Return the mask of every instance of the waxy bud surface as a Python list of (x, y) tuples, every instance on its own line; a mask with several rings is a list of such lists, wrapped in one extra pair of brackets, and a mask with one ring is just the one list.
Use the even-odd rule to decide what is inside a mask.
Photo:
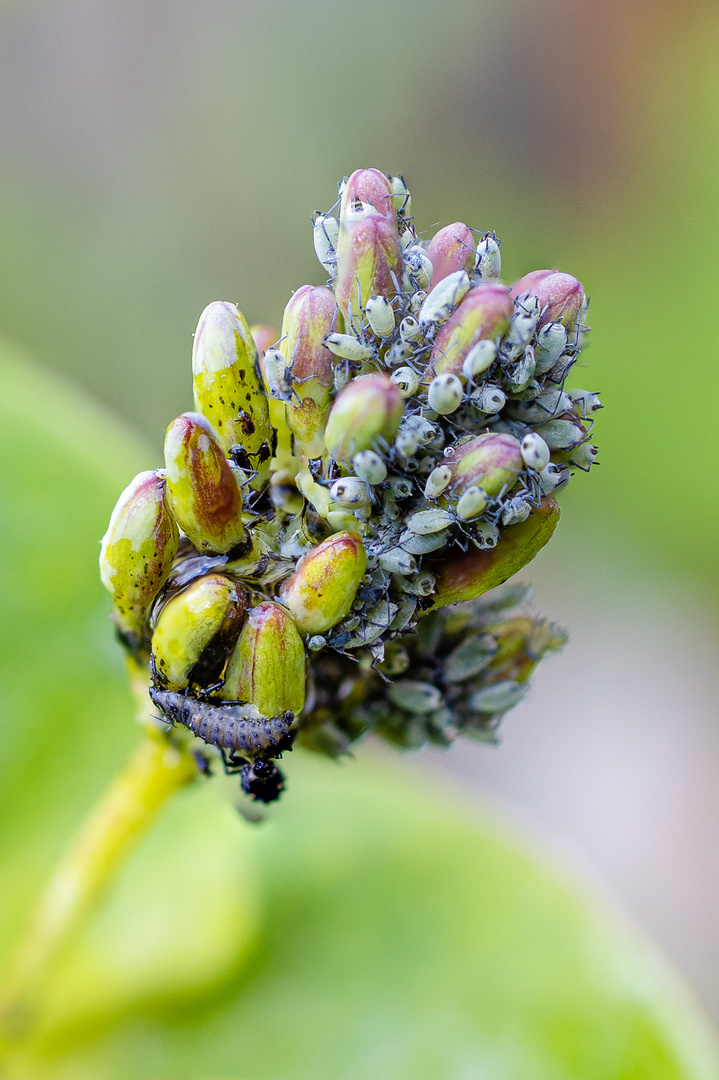
[(433, 265), (432, 284), (435, 285), (452, 273), (461, 270), (469, 272), (473, 269), (476, 258), (475, 244), (473, 233), (464, 222), (456, 222), (438, 231), (431, 240), (427, 249), (427, 253)]
[(298, 454), (308, 457), (318, 457), (324, 452), (323, 432), (329, 410), (331, 392), (333, 384), (333, 355), (324, 342), (337, 318), (337, 309), (333, 293), (329, 288), (306, 285), (295, 292), (286, 306), (282, 328), (282, 347), (292, 371), (293, 386), (296, 392), (286, 403), (286, 422), (295, 437)]
[(542, 326), (551, 322), (558, 322), (569, 328), (576, 326), (583, 307), (585, 296), (582, 284), (572, 275), (556, 271), (544, 270), (533, 272), (520, 279), (512, 286), (511, 293), (514, 298), (519, 298), (528, 294), (537, 298), (541, 311), (538, 325)]
[(359, 209), (349, 207), (341, 219), (337, 253), (337, 275), (335, 285), (335, 295), (337, 304), (345, 319), (347, 328), (360, 329), (363, 311), (370, 297), (381, 296), (391, 301), (397, 293), (401, 274), (401, 259), (396, 221), (392, 218), (384, 217), (372, 207), (365, 205)]
[(251, 609), (228, 664), (224, 685), (219, 695), (226, 700), (246, 701), (254, 704), (264, 716), (271, 717), (279, 715), (288, 710), (300, 714), (305, 700), (306, 662), (304, 644), (293, 619), (287, 608), (268, 600)]
[(404, 407), (403, 400), (399, 390), (389, 377), (382, 374), (369, 374), (355, 379), (342, 390), (332, 405), (325, 432), (325, 441), (327, 449), (334, 459), (349, 466), (355, 454), (365, 450), (373, 449), (376, 441), (383, 440), (390, 445), (397, 434)]
[(201, 414), (185, 413), (168, 426), (164, 447), (169, 500), (175, 519), (199, 552), (226, 553), (245, 539), (245, 533), (242, 521), (242, 497), (237, 479), (226, 459), (211, 425)]
[(282, 603), (290, 610), (301, 633), (320, 634), (332, 628), (349, 613), (358, 588), (366, 569), (366, 556), (362, 539), (358, 534), (346, 531), (332, 535), (300, 559), (295, 571), (283, 585), (280, 592)]
[(266, 476), (269, 465), (269, 447), (273, 441), (267, 400), (261, 380), (257, 347), (244, 317), (233, 303), (218, 301), (207, 306), (200, 318), (193, 342), (193, 387), (196, 409), (211, 422), (224, 452), (227, 457), (232, 446), (241, 445), (257, 470)]
[(467, 294), (449, 322), (440, 331), (435, 341), (431, 356), (434, 371), (438, 374), (447, 373), (462, 374), (464, 362), (472, 349), (480, 341), (494, 341), (507, 331), (515, 308), (508, 288), (498, 283), (489, 282), (478, 285)]
[(490, 432), (479, 436), (455, 449), (446, 459), (446, 464), (452, 469), (452, 479), (448, 491), (455, 496), (474, 486), (480, 486), (488, 496), (497, 496), (503, 489), (512, 487), (523, 467), (520, 441), (508, 434)]
[(133, 646), (139, 644), (146, 634), (149, 608), (169, 576), (178, 545), (179, 532), (168, 506), (165, 481), (155, 470), (139, 473), (121, 495), (113, 511), (102, 544), (100, 558), (100, 573), (102, 582), (113, 598), (116, 622), (122, 632), (131, 636)]

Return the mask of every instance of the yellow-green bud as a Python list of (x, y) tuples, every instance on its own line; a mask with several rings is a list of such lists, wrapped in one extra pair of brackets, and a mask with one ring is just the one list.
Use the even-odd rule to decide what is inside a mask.
[(366, 569), (366, 555), (361, 536), (351, 532), (341, 532), (332, 535), (302, 558), (291, 576), (283, 585), (279, 597), (293, 615), (300, 631), (304, 634), (321, 634), (333, 627), (349, 613), (358, 588)]
[(306, 285), (295, 292), (286, 306), (282, 328), (282, 349), (292, 372), (293, 386), (296, 392), (286, 403), (287, 425), (295, 437), (296, 450), (300, 455), (310, 458), (321, 456), (325, 451), (323, 433), (330, 405), (330, 397), (333, 384), (333, 355), (324, 343), (338, 315), (333, 292), (329, 288)]
[(559, 520), (559, 507), (553, 498), (547, 497), (530, 515), (526, 521), (510, 528), (495, 547), (483, 551), (471, 546), (464, 555), (455, 549), (438, 553), (423, 564), (437, 579), (431, 607), (435, 608), (472, 599), (503, 583), (528, 563), (549, 540)]
[(332, 405), (325, 432), (326, 447), (334, 459), (349, 466), (354, 455), (364, 450), (373, 449), (376, 442), (383, 441), (390, 445), (397, 434), (402, 416), (404, 404), (399, 390), (387, 375), (379, 374), (369, 374), (355, 379), (342, 390)]
[[(178, 691), (188, 687), (191, 677), (202, 685), (211, 685), (222, 671), (227, 653), (233, 646), (243, 621), (248, 602), (246, 592), (232, 580), (220, 574), (212, 574), (195, 580), (183, 591), (169, 600), (160, 613), (152, 637), (152, 650), (157, 673), (168, 689)], [(205, 670), (199, 675), (196, 669), (198, 662)]]
[(435, 341), (431, 357), (434, 372), (438, 374), (447, 373), (462, 374), (465, 361), (473, 347), (480, 341), (495, 341), (507, 331), (514, 311), (514, 306), (508, 287), (495, 282), (486, 282), (478, 285), (469, 292), (455, 312), (453, 317), (440, 331)]
[(242, 520), (242, 495), (236, 476), (225, 458), (216, 435), (208, 421), (199, 413), (185, 413), (169, 425), (164, 446), (169, 501), (176, 520), (198, 551), (213, 553), (226, 553), (246, 538)]
[(291, 614), (279, 604), (267, 601), (251, 610), (230, 659), (220, 696), (226, 699), (253, 703), (265, 717), (273, 717), (289, 710), (298, 715), (305, 702), (306, 661), (304, 645)]
[(481, 435), (453, 450), (446, 460), (452, 471), (452, 481), (448, 490), (455, 496), (460, 495), (470, 487), (480, 486), (488, 497), (498, 496), (504, 488), (511, 489), (524, 465), (519, 441), (511, 435), (491, 432)]
[(115, 609), (115, 621), (130, 646), (137, 647), (147, 635), (147, 616), (150, 607), (169, 575), (177, 549), (179, 532), (168, 506), (165, 480), (154, 471), (139, 473), (121, 495), (114, 509), (102, 544), (100, 558), (100, 574), (102, 582), (113, 598)]
[(261, 380), (258, 353), (252, 334), (242, 314), (233, 303), (219, 301), (210, 304), (201, 315), (195, 334), (192, 359), (195, 407), (212, 423), (224, 453), (228, 457), (233, 446), (242, 446), (252, 466), (264, 479), (268, 473), (273, 437), (267, 399)]

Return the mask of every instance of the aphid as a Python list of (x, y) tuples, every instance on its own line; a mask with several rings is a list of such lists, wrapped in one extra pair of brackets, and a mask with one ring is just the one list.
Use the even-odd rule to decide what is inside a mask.
[(429, 385), (428, 392), (428, 403), (430, 408), (441, 415), (449, 415), (458, 409), (462, 401), (464, 390), (461, 380), (455, 374), (447, 373), (436, 376)]
[(447, 488), (452, 476), (451, 468), (447, 465), (440, 465), (433, 469), (429, 475), (426, 482), (424, 492), (426, 498), (431, 500), (435, 499)]
[(375, 355), (375, 351), (372, 346), (361, 341), (352, 335), (338, 333), (334, 333), (327, 336), (324, 341), (325, 346), (337, 356), (355, 362), (365, 362), (371, 360)]
[(400, 323), (400, 338), (405, 345), (415, 342), (421, 338), (423, 334), (422, 330), (417, 319), (408, 314)]
[(336, 250), (339, 231), (339, 221), (330, 215), (324, 215), (316, 211), (312, 217), (313, 223), (313, 238), (315, 251), (320, 262), (330, 274), (334, 274), (336, 266)]
[(395, 500), (402, 500), (412, 495), (414, 488), (412, 481), (403, 477), (392, 477), (390, 480), (390, 489), (392, 496)]
[(292, 398), (293, 389), (292, 370), (283, 354), (278, 349), (269, 349), (264, 353), (263, 364), (265, 373), (271, 396), (281, 401), (288, 401)]
[(490, 384), (486, 384), (472, 394), (470, 400), (481, 412), (488, 414), (495, 414), (501, 411), (505, 404), (507, 399), (505, 394), (500, 387)]
[(436, 580), (435, 576), (428, 572), (423, 572), (414, 577), (397, 577), (397, 583), (402, 591), (410, 595), (428, 597), (435, 591)]
[(399, 547), (394, 547), (382, 553), (379, 557), (379, 566), (384, 570), (390, 573), (407, 576), (413, 574), (417, 571), (417, 562), (413, 555)]
[(403, 262), (404, 266), (402, 282), (403, 290), (410, 293), (416, 289), (425, 290), (430, 286), (433, 270), (433, 265), (429, 257), (423, 249), (418, 246), (412, 246), (405, 251)]
[(413, 352), (412, 346), (408, 343), (397, 341), (392, 344), (386, 352), (384, 356), (384, 361), (387, 366), (392, 367), (402, 364), (412, 356)]
[(419, 385), (420, 377), (411, 367), (403, 366), (394, 371), (390, 377), (392, 382), (397, 386), (402, 397), (407, 398), (413, 395), (416, 391)]
[(345, 477), (334, 482), (330, 489), (330, 495), (333, 501), (337, 503), (342, 507), (348, 509), (354, 509), (367, 505), (369, 501), (369, 495), (367, 483), (356, 477)]
[(598, 454), (598, 448), (585, 442), (573, 450), (568, 463), (584, 471), (588, 471), (595, 462)]
[(496, 359), (497, 349), (495, 342), (488, 340), (481, 340), (470, 349), (466, 356), (462, 366), (462, 373), (465, 378), (472, 379), (490, 368)]
[(535, 432), (528, 432), (524, 437), (521, 444), (521, 451), (523, 459), (528, 468), (540, 473), (548, 464), (550, 459), (550, 453), (549, 448), (543, 438)]
[(406, 227), (399, 237), (400, 250), (404, 253), (409, 247), (416, 245), (417, 241), (417, 237), (413, 229), (409, 227)]
[(565, 326), (558, 322), (550, 322), (541, 327), (537, 334), (535, 349), (536, 369), (536, 374), (543, 374), (553, 368), (562, 354), (567, 344), (567, 331)]
[(551, 451), (570, 450), (582, 443), (587, 437), (587, 432), (579, 423), (564, 419), (555, 419), (539, 426), (537, 430), (549, 447)]
[(442, 703), (441, 690), (429, 683), (417, 680), (400, 680), (390, 685), (388, 689), (388, 698), (398, 707), (413, 713), (422, 714), (435, 711)]
[(224, 703), (220, 705), (202, 701), (183, 693), (161, 690), (153, 686), (149, 692), (154, 705), (159, 708), (170, 723), (180, 723), (206, 743), (215, 747), (252, 758), (272, 758), (291, 748), (293, 739), (291, 728), (295, 717), (293, 712), (287, 711), (277, 716), (269, 718), (262, 715), (254, 705), (245, 703)]
[(406, 519), (406, 527), (413, 533), (424, 536), (437, 533), (448, 528), (454, 521), (453, 515), (447, 511), (439, 509), (432, 509), (413, 513)]
[(422, 535), (415, 533), (408, 529), (400, 535), (399, 544), (406, 551), (415, 555), (423, 555), (435, 550), (442, 548), (446, 545), (450, 534), (448, 528), (436, 533)]
[(477, 249), (477, 256), (475, 267), (477, 274), (483, 279), (499, 278), (501, 271), (501, 257), (499, 243), (494, 234), (487, 234), (479, 243)]
[(571, 389), (566, 391), (566, 394), (584, 419), (590, 418), (596, 412), (603, 408), (603, 406), (597, 394), (579, 389)]
[(497, 642), (491, 634), (474, 635), (464, 639), (445, 659), (443, 665), (443, 672), (445, 680), (452, 682), (462, 682), (477, 675), (488, 666), (497, 651)]
[(526, 521), (530, 514), (531, 510), (531, 504), (527, 501), (518, 497), (507, 501), (504, 506), (502, 514), (502, 525), (508, 526)]
[(569, 470), (554, 463), (550, 462), (539, 474), (539, 479), (540, 489), (543, 495), (548, 495), (561, 485), (567, 483), (569, 479)]
[(307, 641), (307, 648), (313, 652), (319, 652), (327, 645), (327, 639), (321, 635), (311, 635)]
[(405, 428), (398, 433), (394, 443), (394, 447), (397, 454), (400, 458), (407, 459), (411, 458), (417, 450), (419, 443), (418, 435), (415, 431)]
[(553, 418), (571, 409), (573, 404), (569, 395), (558, 389), (552, 389), (542, 393), (532, 400), (513, 403), (510, 410), (510, 415), (529, 424), (546, 422)]
[(496, 526), (485, 522), (478, 522), (473, 527), (473, 532), (472, 539), (475, 546), (482, 550), (486, 550), (493, 549), (497, 545), (500, 535), (499, 531)]
[(392, 199), (398, 216), (405, 217), (411, 216), (411, 195), (402, 176), (389, 176), (392, 188)]
[(507, 380), (507, 388), (509, 393), (513, 395), (521, 394), (527, 387), (535, 374), (536, 364), (534, 350), (531, 346), (527, 346), (524, 353), (516, 364), (509, 370)]
[(479, 486), (473, 485), (464, 492), (458, 501), (456, 510), (458, 518), (464, 521), (470, 521), (476, 518), (485, 510), (488, 500), (486, 492)]
[(428, 295), (419, 313), (419, 325), (440, 325), (448, 320), (453, 310), (461, 301), (470, 288), (470, 280), (464, 269), (450, 274), (439, 282)]
[(513, 680), (503, 680), (473, 693), (469, 699), (468, 705), (471, 710), (486, 713), (504, 712), (516, 705), (526, 694), (528, 690), (528, 685), (518, 683)]
[(404, 430), (410, 431), (415, 434), (420, 445), (427, 445), (435, 440), (441, 432), (441, 429), (434, 423), (419, 415), (407, 418)]
[(387, 468), (385, 463), (381, 457), (375, 452), (371, 450), (367, 450), (359, 453), (353, 458), (353, 466), (356, 474), (360, 479), (373, 486), (379, 485), (386, 479), (387, 473)]
[(365, 306), (365, 315), (372, 330), (379, 338), (387, 338), (392, 336), (395, 328), (395, 315), (391, 304), (384, 296), (376, 295), (369, 298)]
[(513, 316), (509, 329), (503, 343), (503, 350), (510, 359), (516, 359), (523, 351), (535, 333), (538, 317), (538, 312), (529, 310), (520, 306)]
[(410, 312), (415, 315), (418, 313), (427, 297), (427, 293), (423, 290), (418, 290), (410, 297), (409, 306)]

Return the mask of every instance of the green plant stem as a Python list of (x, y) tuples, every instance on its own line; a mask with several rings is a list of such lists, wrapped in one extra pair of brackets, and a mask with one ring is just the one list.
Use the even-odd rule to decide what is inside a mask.
[(0, 994), (0, 1036), (12, 1042), (25, 1037), (41, 1015), (44, 984), (58, 957), (92, 910), (102, 893), (115, 878), (125, 859), (155, 819), (160, 809), (171, 796), (197, 776), (196, 765), (188, 750), (147, 726), (147, 685), (136, 668), (131, 671), (132, 689), (141, 704), (141, 719), (146, 726), (146, 734), (126, 765), (93, 808), (57, 865), (11, 960), (8, 977)]

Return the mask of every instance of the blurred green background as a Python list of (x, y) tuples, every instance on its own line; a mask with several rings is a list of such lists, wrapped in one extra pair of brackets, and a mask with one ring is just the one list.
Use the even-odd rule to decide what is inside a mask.
[(427, 772), (474, 791), (477, 779), (597, 871), (689, 976), (714, 1015), (719, 1017), (719, 903), (716, 691), (717, 487), (713, 470), (719, 373), (714, 344), (718, 285), (719, 9), (707, 0), (466, 0), (345, 3), (156, 0), (12, 0), (0, 8), (0, 334), (54, 371), (72, 378), (144, 436), (154, 452), (137, 450), (140, 465), (156, 464), (166, 423), (190, 404), (190, 339), (202, 307), (215, 298), (236, 300), (251, 321), (279, 322), (291, 289), (323, 278), (311, 247), (310, 212), (334, 202), (337, 180), (358, 166), (371, 165), (406, 175), (420, 232), (458, 219), (499, 233), (507, 277), (554, 264), (581, 277), (592, 297), (587, 368), (575, 381), (601, 393), (606, 406), (595, 428), (602, 466), (564, 492), (562, 531), (534, 572), (543, 609), (568, 624), (575, 645), (546, 673), (498, 752), (454, 750), (441, 761), (423, 759)]

